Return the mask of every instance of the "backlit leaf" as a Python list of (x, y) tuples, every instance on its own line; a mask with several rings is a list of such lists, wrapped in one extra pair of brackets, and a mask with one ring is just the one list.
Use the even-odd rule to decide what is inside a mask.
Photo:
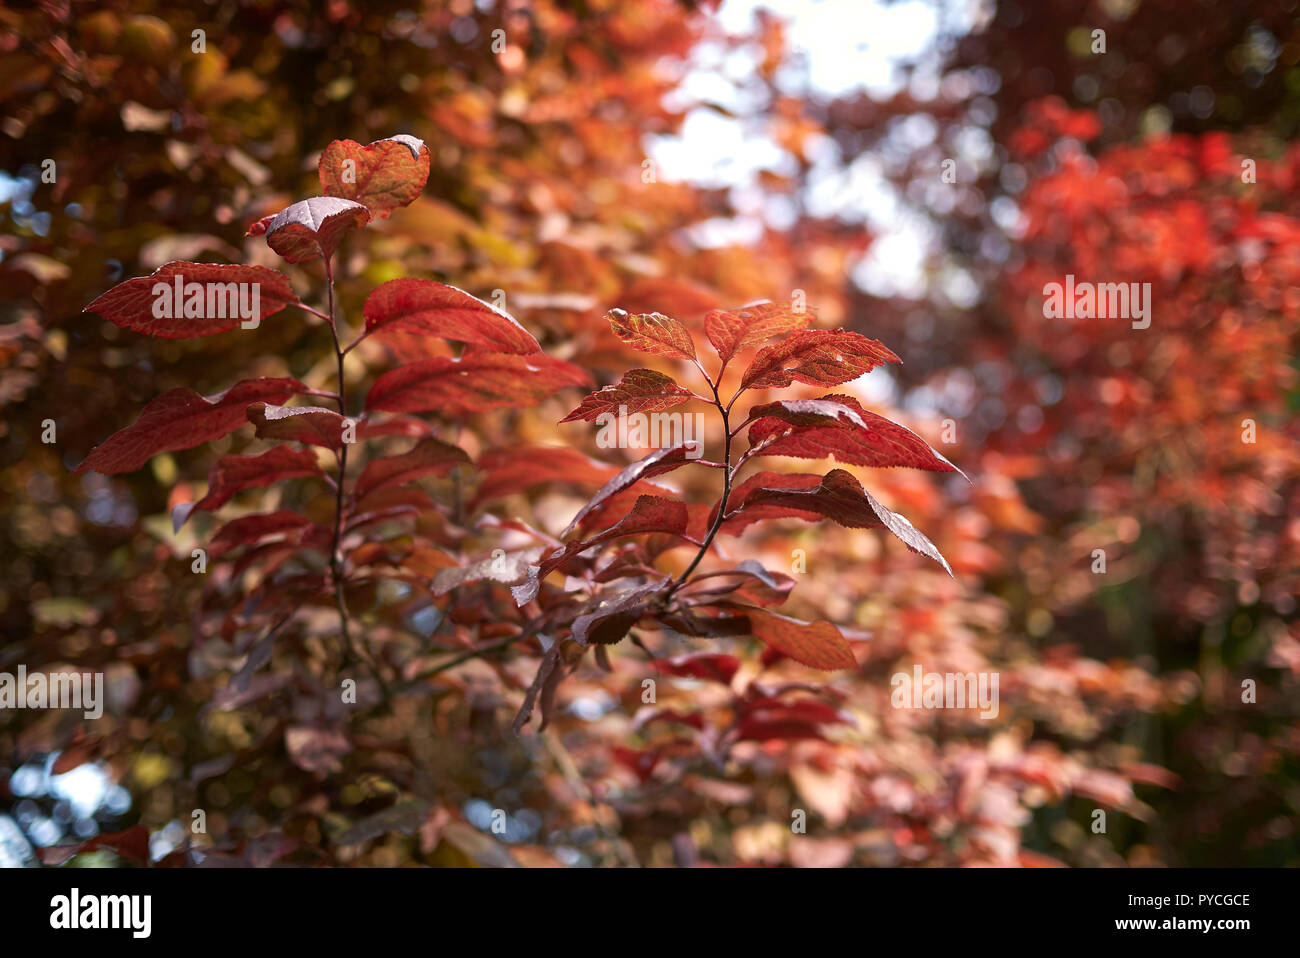
[(173, 511), (174, 528), (179, 529), (193, 511), (218, 509), (235, 495), (243, 490), (267, 486), (283, 479), (322, 475), (313, 452), (306, 450), (297, 450), (282, 446), (277, 446), (259, 455), (221, 457), (210, 469), (208, 479), (209, 487), (205, 496), (195, 503), (177, 507)]
[(288, 537), (291, 542), (294, 536), (306, 532), (314, 524), (304, 516), (288, 510), (280, 510), (275, 512), (240, 517), (227, 523), (215, 533), (209, 543), (209, 553), (214, 559), (238, 547), (260, 543), (272, 537)]
[(366, 465), (355, 485), (354, 495), (358, 500), (375, 490), (386, 486), (402, 484), (427, 475), (444, 475), (459, 465), (470, 463), (469, 456), (460, 448), (431, 437), (422, 440), (411, 450), (401, 455), (372, 459)]
[(763, 302), (732, 310), (710, 310), (705, 317), (706, 335), (725, 364), (738, 352), (760, 345), (772, 337), (806, 328), (813, 315), (808, 309), (796, 310), (792, 302)]
[(605, 414), (619, 416), (642, 412), (661, 411), (689, 401), (693, 395), (690, 390), (678, 385), (671, 377), (649, 369), (633, 369), (625, 373), (619, 383), (607, 386), (586, 396), (580, 405), (560, 422), (593, 421)]
[(375, 141), (365, 146), (349, 139), (332, 141), (322, 152), (318, 164), (318, 175), (324, 195), (340, 197), (364, 204), (376, 218), (387, 218), (393, 209), (408, 205), (420, 195), (428, 179), (430, 168), (430, 153), (423, 141), (412, 136), (403, 134)]
[(692, 361), (697, 357), (690, 333), (679, 321), (657, 312), (637, 314), (629, 313), (621, 309), (611, 309), (607, 317), (616, 336), (625, 343), (640, 351), (658, 355), (663, 355)]
[(572, 364), (537, 353), (528, 356), (474, 352), (458, 358), (437, 357), (401, 366), (381, 375), (371, 388), (366, 401), (366, 409), (408, 413), (436, 411), (446, 416), (456, 417), (500, 407), (520, 407), (534, 405), (566, 386), (588, 386), (591, 382), (589, 374)]
[[(871, 467), (907, 467), (933, 471), (950, 471), (964, 474), (920, 437), (904, 426), (864, 409), (855, 399), (842, 395), (831, 395), (818, 400), (793, 400), (767, 404), (751, 410), (750, 416), (760, 416), (748, 427), (751, 446), (764, 445), (759, 455), (815, 459), (832, 456), (840, 462)], [(840, 418), (822, 416), (838, 409)]]
[(262, 378), (242, 381), (222, 392), (206, 398), (187, 388), (177, 388), (160, 395), (147, 405), (136, 422), (114, 434), (97, 446), (74, 470), (74, 474), (89, 471), (114, 474), (134, 471), (158, 453), (191, 448), (231, 433), (246, 422), (245, 409), (256, 401), (277, 403), (307, 388), (294, 378)]
[(268, 224), (265, 233), (268, 245), (289, 263), (307, 262), (317, 258), (330, 260), (347, 230), (364, 227), (370, 219), (370, 212), (364, 205), (336, 197), (314, 197), (295, 203), (278, 213)]
[(374, 334), (396, 331), (438, 336), (450, 340), (479, 345), (495, 352), (519, 354), (537, 353), (541, 348), (535, 338), (508, 314), (454, 286), (418, 278), (399, 278), (381, 284), (370, 293), (364, 307), (366, 330)]
[(754, 609), (748, 612), (754, 635), (768, 645), (804, 665), (823, 670), (832, 670), (857, 667), (857, 663), (845, 638), (833, 624), (823, 621), (803, 622), (774, 613)]
[(686, 445), (679, 445), (657, 450), (642, 459), (627, 466), (605, 484), (575, 516), (560, 536), (567, 536), (591, 513), (609, 498), (641, 480), (673, 470), (689, 462)]
[[(285, 275), (267, 267), (178, 261), (165, 264), (148, 276), (130, 279), (103, 293), (84, 308), (83, 312), (96, 313), (120, 327), (151, 336), (174, 339), (202, 337), (228, 331), (245, 321), (240, 309), (246, 307), (249, 322), (260, 321), (299, 301)], [(253, 309), (253, 285), (256, 284), (257, 308)]]
[(904, 517), (890, 510), (865, 491), (854, 476), (844, 470), (836, 469), (821, 477), (809, 474), (758, 473), (734, 489), (730, 516), (722, 528), (730, 534), (737, 535), (748, 525), (761, 519), (791, 517), (812, 521), (827, 517), (848, 528), (886, 528), (910, 549), (934, 560), (952, 575), (951, 568), (933, 543)]
[(471, 502), (474, 506), (552, 482), (561, 482), (568, 486), (594, 487), (604, 483), (619, 472), (615, 467), (597, 462), (568, 446), (533, 446), (529, 445), (489, 450), (479, 458), (478, 469), (484, 478)]
[(902, 362), (897, 356), (882, 344), (855, 332), (843, 330), (805, 330), (759, 351), (742, 379), (742, 388), (771, 388), (788, 386), (795, 380), (812, 385), (833, 386), (852, 380), (887, 362)]
[(614, 526), (590, 538), (569, 543), (562, 549), (554, 552), (537, 566), (530, 569), (528, 581), (511, 589), (518, 605), (522, 605), (536, 597), (541, 581), (563, 561), (619, 537), (654, 532), (660, 532), (681, 535), (685, 533), (689, 519), (687, 507), (682, 501), (662, 497), (644, 495), (639, 497), (630, 513)]
[(345, 423), (344, 417), (331, 409), (315, 406), (283, 406), (264, 403), (254, 403), (246, 409), (247, 419), (256, 426), (256, 435), (261, 438), (304, 443), (330, 449), (336, 452), (342, 448), (342, 435)]

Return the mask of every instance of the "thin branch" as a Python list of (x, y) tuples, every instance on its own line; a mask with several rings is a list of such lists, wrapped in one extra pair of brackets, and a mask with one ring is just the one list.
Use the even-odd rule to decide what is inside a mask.
[(664, 596), (665, 603), (681, 587), (698, 566), (708, 551), (722, 524), (731, 490), (734, 471), (731, 466), (732, 444), (733, 437), (729, 425), (729, 406), (724, 408), (718, 394), (717, 385), (710, 379), (710, 385), (714, 395), (714, 404), (721, 414), (724, 432), (726, 433), (723, 462), (724, 474), (724, 485), (722, 494), (717, 507), (717, 516), (690, 565), (678, 576), (668, 588)]
[[(343, 562), (340, 553), (340, 543), (343, 525), (343, 505), (349, 443), (343, 442), (338, 453), (338, 477), (336, 485), (336, 507), (330, 557), (331, 576), (333, 583), (336, 608), (339, 614), (345, 660), (358, 659), (367, 665), (378, 683), (385, 700), (390, 699), (390, 692), (376, 663), (367, 655), (362, 654), (352, 638), (349, 615), (344, 594)], [(344, 354), (340, 347), (335, 314), (334, 280), (331, 260), (327, 258), (325, 262), (328, 296), (328, 319), (336, 355), (338, 391), (336, 397), (340, 414), (347, 419), (347, 397), (344, 364)]]
[(501, 650), (518, 641), (532, 637), (541, 626), (543, 617), (539, 616), (524, 624), (520, 632), (486, 644), (459, 652), (447, 660), (416, 675), (409, 680), (404, 687), (408, 689), (431, 677), (479, 656)]
[(331, 316), (316, 309), (305, 303), (300, 302), (293, 304), (299, 308), (318, 317), (327, 321), (332, 325), (333, 321)]
[(350, 352), (366, 339), (370, 333), (370, 330), (364, 330), (355, 340), (342, 350), (342, 355), (346, 356)]

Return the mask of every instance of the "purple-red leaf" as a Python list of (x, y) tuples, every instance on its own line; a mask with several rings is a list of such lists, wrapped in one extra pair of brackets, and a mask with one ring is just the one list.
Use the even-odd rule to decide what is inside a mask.
[(392, 331), (432, 335), (455, 341), (478, 345), (495, 352), (517, 354), (531, 354), (540, 351), (540, 346), (534, 337), (507, 313), (453, 286), (429, 280), (414, 278), (400, 278), (383, 283), (372, 291), (365, 303), (364, 313), (367, 332), (380, 335)]
[(267, 267), (178, 261), (165, 264), (148, 276), (130, 279), (106, 291), (84, 308), (83, 312), (96, 313), (120, 327), (155, 337), (176, 339), (201, 337), (225, 332), (245, 322), (258, 322), (288, 306), (300, 303), (286, 276)]
[(316, 461), (316, 455), (308, 450), (297, 450), (282, 446), (277, 446), (259, 455), (222, 457), (210, 469), (208, 479), (209, 487), (205, 496), (196, 503), (179, 505), (173, 509), (173, 528), (178, 530), (193, 511), (218, 509), (240, 491), (267, 486), (282, 479), (322, 475)]
[(257, 437), (261, 438), (303, 443), (323, 447), (338, 452), (342, 446), (342, 435), (345, 423), (345, 418), (333, 410), (316, 406), (283, 406), (264, 403), (255, 403), (246, 410), (247, 419), (255, 425)]
[(760, 420), (771, 418), (791, 425), (808, 426), (827, 426), (844, 429), (849, 426), (866, 427), (865, 421), (860, 414), (862, 408), (855, 403), (851, 405), (840, 401), (846, 397), (835, 396), (818, 399), (803, 399), (783, 400), (757, 405), (750, 409), (749, 418), (755, 426)]
[(562, 482), (571, 487), (575, 485), (590, 487), (605, 483), (619, 472), (616, 468), (596, 461), (567, 446), (536, 446), (527, 445), (490, 450), (483, 453), (478, 462), (478, 469), (484, 478), (472, 501), (474, 507), (484, 502), (491, 501), (550, 482)]
[(520, 606), (536, 597), (542, 579), (567, 559), (619, 537), (656, 532), (685, 535), (690, 516), (684, 502), (663, 497), (643, 495), (638, 498), (631, 512), (614, 526), (588, 539), (570, 542), (562, 549), (554, 552), (537, 566), (530, 567), (528, 581), (512, 588), (512, 593)]
[(716, 653), (684, 654), (673, 658), (655, 660), (655, 666), (659, 672), (676, 676), (712, 680), (728, 686), (740, 668), (741, 662), (736, 656)]
[(357, 480), (354, 492), (355, 499), (359, 500), (375, 490), (388, 486), (402, 484), (427, 475), (444, 475), (459, 465), (471, 463), (469, 456), (460, 448), (443, 442), (435, 438), (425, 438), (409, 451), (400, 455), (370, 460)]
[(676, 469), (690, 461), (685, 444), (657, 450), (642, 459), (627, 466), (607, 482), (577, 514), (561, 534), (562, 538), (567, 536), (591, 513), (612, 496), (626, 489), (638, 481)]
[(817, 400), (788, 400), (755, 407), (749, 414), (754, 419), (748, 431), (751, 447), (763, 445), (758, 455), (819, 459), (831, 456), (843, 463), (874, 467), (907, 467), (933, 471), (961, 471), (906, 427), (862, 408), (855, 399), (843, 395), (830, 395)]
[(676, 383), (671, 377), (652, 370), (639, 368), (627, 371), (619, 383), (607, 386), (586, 396), (580, 405), (560, 422), (594, 421), (603, 415), (623, 416), (639, 412), (654, 412), (674, 407), (691, 400), (692, 392)]
[(314, 197), (295, 203), (278, 213), (267, 226), (265, 234), (268, 245), (289, 263), (300, 263), (322, 258), (328, 261), (333, 255), (347, 230), (364, 227), (372, 217), (369, 210), (362, 204), (337, 197)]
[(664, 585), (656, 585), (620, 592), (603, 594), (593, 601), (592, 607), (574, 620), (571, 627), (573, 639), (581, 645), (608, 645), (620, 641), (644, 614), (655, 597), (664, 590)]
[(496, 353), (472, 352), (459, 358), (437, 357), (398, 367), (380, 376), (371, 388), (366, 401), (366, 409), (413, 413), (434, 410), (446, 416), (456, 417), (499, 407), (520, 407), (534, 405), (566, 386), (588, 386), (591, 382), (589, 374), (572, 364), (537, 353), (525, 356)]
[(694, 361), (696, 354), (692, 338), (685, 326), (675, 319), (656, 312), (639, 314), (633, 314), (620, 309), (611, 309), (607, 317), (616, 336), (625, 343), (642, 352)]
[(757, 346), (774, 336), (805, 329), (813, 316), (807, 309), (797, 309), (792, 302), (763, 302), (733, 310), (710, 310), (705, 317), (705, 328), (708, 338), (725, 364), (738, 352)]
[(759, 351), (742, 379), (741, 388), (771, 388), (788, 386), (795, 380), (812, 385), (833, 386), (852, 380), (887, 362), (902, 362), (895, 354), (879, 342), (852, 331), (838, 330), (804, 330)]
[(835, 469), (821, 477), (809, 474), (758, 473), (735, 489), (732, 501), (736, 503), (722, 529), (736, 536), (749, 524), (760, 519), (791, 517), (811, 521), (827, 517), (847, 528), (886, 528), (909, 548), (938, 562), (952, 576), (951, 568), (934, 544), (904, 517), (890, 510), (865, 491), (855, 477), (843, 470)]
[(256, 401), (279, 403), (291, 395), (307, 390), (304, 384), (293, 378), (262, 378), (242, 381), (222, 392), (206, 398), (187, 388), (173, 389), (156, 398), (146, 406), (135, 423), (116, 433), (94, 448), (72, 474), (93, 470), (107, 474), (132, 472), (158, 453), (187, 449), (229, 434), (246, 422), (245, 409)]
[(403, 134), (375, 141), (365, 146), (349, 139), (333, 141), (322, 151), (318, 165), (318, 174), (323, 194), (339, 197), (365, 204), (376, 218), (387, 218), (393, 209), (409, 205), (419, 196), (425, 185), (430, 172), (430, 153), (423, 141), (410, 135)]
[(209, 554), (215, 558), (237, 547), (260, 543), (272, 537), (287, 536), (292, 541), (294, 536), (304, 534), (314, 525), (308, 518), (288, 510), (281, 510), (273, 513), (258, 514), (241, 517), (226, 523), (212, 538), (209, 544)]

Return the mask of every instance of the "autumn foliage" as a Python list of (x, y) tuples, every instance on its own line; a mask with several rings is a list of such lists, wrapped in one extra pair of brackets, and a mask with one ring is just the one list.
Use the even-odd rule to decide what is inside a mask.
[[(1051, 4), (998, 4), (991, 21), (951, 48), (933, 97), (923, 79), (885, 99), (789, 82), (801, 62), (780, 19), (763, 13), (744, 36), (721, 33), (708, 4), (629, 0), (565, 3), (221, 3), (185, 8), (147, 2), (6, 6), (0, 33), (0, 316), (0, 668), (102, 670), (109, 693), (102, 720), (66, 710), (0, 712), (0, 814), (50, 816), (22, 779), (96, 768), (130, 795), (126, 805), (40, 848), (40, 860), (170, 865), (1004, 865), (1293, 864), (1300, 578), (1298, 151), (1280, 70), (1260, 75), (1260, 28), (1300, 43), (1286, 17), (1231, 11), (1183, 36), (1173, 0), (1148, 0), (1125, 23), (1088, 6), (1111, 36), (1105, 61), (1062, 48), (1084, 14)], [(700, 106), (757, 134), (778, 155), (734, 188), (655, 176), (648, 143), (681, 132), (683, 78), (705, 57), (744, 66), (742, 107)], [(817, 200), (861, 159), (939, 225), (923, 298), (868, 294), (859, 280), (876, 225)], [(1042, 290), (1065, 277), (1152, 284), (1152, 323), (1046, 317)], [(899, 707), (892, 682), (914, 670), (999, 676), (997, 711)], [(1202, 85), (1220, 94), (1208, 119), (1174, 111), (1173, 132), (1145, 128), (1163, 105)], [(990, 148), (947, 183), (940, 163), (985, 139)], [(699, 424), (655, 441), (630, 422)]]

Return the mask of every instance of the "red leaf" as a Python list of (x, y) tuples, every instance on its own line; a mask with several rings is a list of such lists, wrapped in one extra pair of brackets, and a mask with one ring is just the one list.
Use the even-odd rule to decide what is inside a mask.
[(689, 331), (679, 321), (657, 312), (638, 314), (632, 314), (620, 309), (611, 309), (607, 317), (616, 336), (625, 343), (640, 351), (694, 361), (696, 353)]
[(767, 644), (798, 662), (817, 669), (828, 670), (857, 667), (857, 663), (847, 642), (837, 628), (829, 622), (821, 621), (806, 623), (770, 612), (754, 609), (748, 612), (754, 635)]
[(831, 386), (855, 379), (886, 362), (902, 362), (897, 356), (882, 344), (855, 332), (840, 330), (805, 330), (759, 351), (742, 379), (741, 388), (768, 388), (789, 386), (794, 380), (814, 385)]
[(663, 591), (664, 585), (655, 585), (622, 592), (606, 593), (597, 598), (592, 609), (574, 619), (571, 628), (573, 639), (581, 645), (607, 645), (620, 641), (646, 612), (653, 599)]
[(792, 302), (762, 302), (734, 310), (710, 310), (705, 317), (705, 327), (708, 338), (725, 364), (739, 351), (755, 347), (775, 336), (805, 329), (813, 315), (806, 309), (797, 310)]
[(314, 525), (309, 519), (293, 511), (282, 510), (271, 513), (259, 514), (240, 517), (225, 524), (212, 538), (209, 544), (209, 553), (214, 558), (241, 546), (259, 543), (270, 537), (293, 533), (303, 533)]
[(548, 723), (558, 683), (564, 674), (560, 645), (557, 641), (543, 655), (534, 679), (526, 692), (524, 700), (512, 724), (513, 730), (517, 736), (529, 720), (539, 693), (541, 693), (543, 713), (541, 726), (543, 730)]
[(97, 758), (104, 750), (104, 739), (100, 737), (79, 738), (77, 741), (60, 751), (50, 770), (51, 775), (61, 775)]
[[(785, 700), (778, 698), (778, 693), (771, 695), (761, 694), (757, 697), (742, 703), (741, 707), (747, 716), (760, 717), (764, 720), (802, 722), (817, 724), (851, 724), (850, 718), (834, 706), (828, 703), (808, 698)], [(751, 685), (747, 693), (757, 686)]]
[(430, 153), (423, 141), (412, 136), (403, 134), (375, 141), (365, 146), (349, 139), (333, 141), (322, 152), (317, 166), (322, 192), (327, 196), (337, 196), (364, 204), (376, 218), (387, 218), (393, 209), (409, 205), (420, 195), (428, 179), (430, 168)]
[[(84, 308), (83, 312), (96, 313), (120, 327), (151, 336), (174, 339), (202, 337), (227, 331), (242, 324), (241, 304), (246, 304), (253, 313), (248, 320), (258, 322), (288, 306), (300, 303), (286, 276), (278, 271), (259, 266), (178, 261), (165, 264), (148, 276), (130, 279), (106, 291)], [(194, 298), (185, 293), (186, 286), (196, 289), (195, 284), (201, 284), (202, 297)], [(257, 288), (257, 309), (252, 311), (252, 284)], [(181, 296), (177, 295), (176, 284), (178, 277), (181, 281)], [(187, 315), (186, 305), (194, 306), (193, 315)], [(241, 284), (233, 292), (227, 284)], [(154, 310), (171, 314), (158, 317)]]
[(398, 436), (409, 438), (424, 438), (434, 435), (434, 427), (425, 421), (414, 416), (392, 416), (378, 420), (366, 419), (358, 424), (357, 436), (368, 440), (385, 437)]
[(813, 521), (825, 517), (849, 528), (886, 528), (910, 549), (936, 561), (952, 576), (952, 569), (933, 543), (904, 517), (890, 510), (865, 491), (855, 477), (843, 470), (835, 469), (822, 477), (806, 474), (759, 473), (747, 480), (734, 490), (734, 501), (739, 503), (723, 526), (729, 534), (737, 535), (749, 524), (760, 519), (790, 517)]
[(585, 518), (612, 496), (626, 489), (641, 479), (671, 471), (689, 462), (686, 445), (679, 445), (655, 451), (644, 458), (627, 466), (607, 482), (575, 516), (561, 534), (561, 538), (568, 536)]
[(590, 538), (569, 543), (562, 549), (554, 552), (537, 566), (530, 567), (528, 581), (512, 588), (512, 593), (520, 606), (536, 597), (541, 580), (565, 560), (616, 538), (650, 532), (661, 532), (681, 535), (685, 533), (689, 518), (687, 507), (683, 502), (656, 496), (641, 496), (637, 500), (631, 512), (614, 526)]
[[(907, 467), (933, 471), (951, 471), (966, 475), (906, 427), (866, 410), (852, 397), (831, 394), (818, 400), (794, 400), (765, 404), (749, 411), (754, 421), (749, 428), (750, 448), (764, 444), (758, 455), (816, 459), (832, 456), (839, 462), (872, 467)], [(837, 410), (840, 418), (830, 418)]]
[(370, 219), (370, 212), (364, 205), (336, 197), (314, 197), (295, 203), (278, 213), (268, 225), (265, 234), (268, 245), (289, 263), (300, 263), (322, 258), (328, 261), (333, 255), (347, 230), (364, 227)]
[(250, 237), (264, 236), (270, 224), (275, 218), (276, 214), (269, 214), (250, 224), (246, 232), (245, 236)]
[(387, 332), (419, 333), (482, 346), (495, 352), (515, 354), (531, 354), (540, 351), (540, 346), (534, 337), (508, 314), (454, 286), (418, 278), (400, 278), (383, 283), (372, 291), (365, 303), (364, 312), (367, 332), (382, 335)]
[(471, 463), (469, 456), (460, 448), (443, 442), (435, 438), (425, 438), (409, 451), (401, 455), (374, 459), (368, 462), (356, 483), (353, 495), (358, 501), (374, 490), (387, 486), (403, 484), (421, 476), (446, 474), (458, 465)]
[(342, 446), (342, 436), (345, 420), (343, 416), (327, 408), (315, 406), (285, 406), (256, 403), (246, 408), (247, 419), (255, 425), (257, 437), (261, 438), (303, 443), (323, 447), (338, 452)]
[(655, 660), (657, 671), (677, 676), (705, 679), (718, 682), (729, 686), (741, 663), (737, 657), (719, 653), (704, 653), (678, 656), (673, 658)]
[(267, 486), (282, 479), (322, 475), (316, 461), (316, 455), (308, 450), (297, 450), (282, 446), (277, 446), (259, 455), (222, 457), (210, 469), (208, 479), (209, 488), (205, 496), (193, 504), (182, 504), (173, 509), (173, 527), (178, 530), (193, 511), (218, 509), (240, 491)]
[(593, 421), (605, 414), (622, 416), (638, 412), (654, 412), (674, 407), (691, 400), (692, 392), (676, 383), (671, 377), (649, 369), (633, 369), (626, 372), (618, 384), (610, 385), (588, 395), (579, 406), (559, 422), (568, 422), (578, 420)]
[(770, 418), (792, 425), (843, 428), (854, 426), (866, 429), (866, 423), (861, 415), (862, 409), (855, 401), (842, 402), (848, 397), (829, 396), (821, 399), (805, 399), (783, 400), (757, 405), (750, 409), (748, 418), (754, 426), (763, 419)]
[(642, 785), (646, 784), (651, 778), (663, 755), (663, 747), (639, 750), (616, 744), (611, 750), (612, 756), (622, 765), (634, 772)]
[(231, 433), (246, 422), (245, 411), (250, 404), (259, 400), (279, 403), (293, 394), (307, 390), (304, 384), (293, 378), (262, 378), (242, 381), (222, 392), (206, 398), (187, 388), (173, 389), (156, 398), (147, 405), (136, 422), (114, 434), (93, 449), (72, 474), (91, 470), (107, 474), (115, 474), (134, 471), (158, 453), (191, 448)]
[(150, 862), (149, 847), (149, 829), (142, 825), (136, 825), (121, 832), (102, 834), (91, 838), (78, 847), (75, 853), (86, 853), (102, 847), (110, 848), (122, 857), (140, 866), (145, 866)]
[(597, 462), (569, 447), (559, 446), (518, 446), (491, 450), (480, 456), (478, 468), (484, 478), (471, 504), (475, 507), (484, 502), (491, 501), (550, 482), (563, 482), (570, 486), (575, 485), (594, 486), (605, 482), (618, 472), (616, 468)]
[(456, 417), (499, 407), (518, 407), (534, 405), (566, 386), (586, 386), (591, 384), (590, 376), (577, 366), (537, 353), (528, 356), (473, 352), (456, 359), (437, 357), (398, 367), (380, 376), (371, 388), (366, 401), (367, 409), (414, 413), (435, 410), (445, 416)]
[(710, 616), (701, 616), (691, 609), (682, 609), (676, 612), (659, 614), (657, 618), (672, 629), (686, 636), (710, 638), (736, 637), (750, 635), (752, 631), (747, 616), (742, 615)]
[[(585, 516), (575, 528), (580, 529), (599, 529), (604, 528), (617, 521), (631, 511), (637, 499), (642, 495), (661, 495), (669, 497), (677, 495), (676, 491), (654, 483), (640, 481), (608, 497)], [(688, 534), (693, 534), (692, 530), (698, 527), (707, 529), (707, 513), (701, 516), (702, 521), (696, 523), (695, 518), (699, 511), (692, 512), (692, 507), (688, 504), (688, 511), (692, 513), (688, 526)], [(656, 549), (652, 554), (657, 555), (667, 546)]]

